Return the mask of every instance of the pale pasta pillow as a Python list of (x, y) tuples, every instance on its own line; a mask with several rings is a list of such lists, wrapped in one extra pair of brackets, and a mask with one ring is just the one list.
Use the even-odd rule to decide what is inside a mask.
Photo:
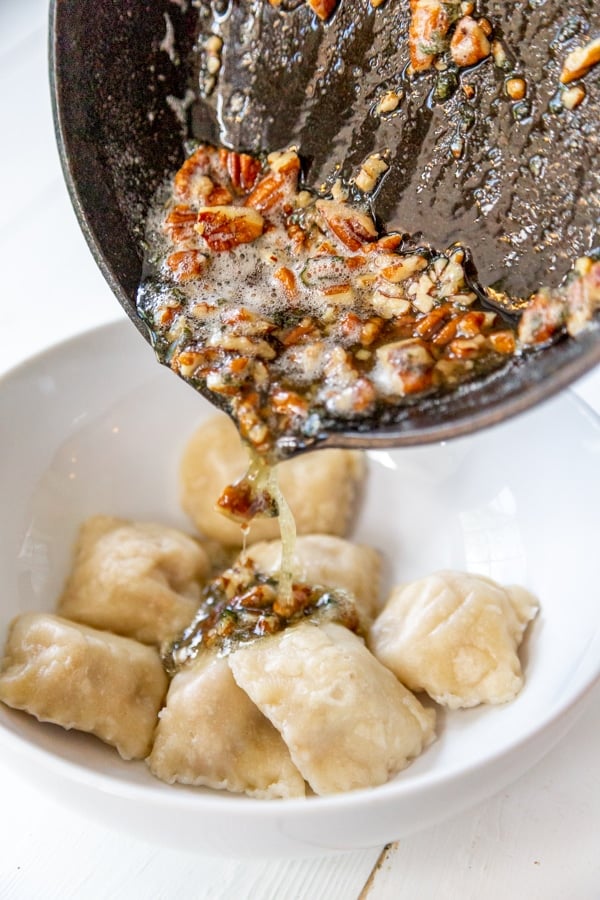
[(329, 794), (382, 784), (399, 771), (433, 739), (435, 714), (424, 707), (367, 649), (362, 640), (341, 625), (330, 623), (319, 626), (306, 622), (291, 627), (279, 634), (240, 648), (229, 657), (229, 663), (236, 681), (280, 732), (289, 749), (292, 760), (316, 794)]
[(11, 625), (0, 671), (0, 699), (8, 706), (26, 711), (42, 721), (93, 734), (116, 748), (123, 759), (142, 759), (148, 754), (168, 683), (157, 650), (132, 640), (94, 629), (48, 614), (32, 613), (20, 616)]
[(538, 609), (538, 602), (528, 591), (519, 587), (504, 587), (483, 576), (451, 571), (443, 571), (395, 588), (370, 632), (369, 645), (376, 656), (411, 690), (427, 692), (434, 700), (451, 708), (470, 707), (482, 703), (501, 703), (513, 699), (523, 686), (523, 676), (517, 650), (528, 622), (534, 618)]
[[(294, 556), (294, 578), (299, 581), (320, 586), (342, 588), (354, 595), (361, 621), (367, 622), (375, 616), (380, 608), (381, 556), (377, 550), (366, 545), (355, 544), (340, 537), (322, 534), (299, 536), (296, 541)], [(281, 565), (281, 540), (253, 544), (246, 555), (252, 560), (259, 571), (268, 574), (277, 574)]]
[(139, 640), (144, 643), (158, 644), (177, 635), (192, 619), (200, 600), (201, 583), (207, 578), (211, 567), (208, 555), (198, 542), (182, 532), (159, 524), (134, 522), (106, 516), (94, 516), (84, 523), (79, 533), (72, 570), (58, 604), (57, 612), (64, 617)]
[[(329, 449), (313, 451), (277, 466), (279, 485), (295, 517), (297, 532), (301, 534), (313, 533), (346, 534), (350, 526), (365, 473), (364, 455), (356, 451)], [(181, 464), (181, 500), (183, 508), (203, 535), (231, 546), (242, 546), (243, 536), (240, 526), (215, 510), (215, 505), (225, 487), (244, 475), (248, 467), (248, 455), (232, 422), (224, 415), (218, 415), (201, 425), (186, 445)], [(248, 543), (279, 537), (278, 519), (254, 519), (248, 537)]]
[(304, 780), (292, 762), (290, 755), (279, 733), (235, 682), (226, 659), (207, 652), (176, 674), (170, 685), (166, 706), (161, 712), (155, 740), (148, 764), (154, 775), (169, 783), (177, 782), (246, 793), (253, 797), (266, 798), (303, 796), (305, 792)]

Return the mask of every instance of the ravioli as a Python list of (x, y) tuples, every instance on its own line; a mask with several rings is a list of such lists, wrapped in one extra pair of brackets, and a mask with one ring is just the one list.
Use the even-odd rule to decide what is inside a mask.
[[(345, 589), (354, 596), (362, 623), (368, 622), (376, 615), (380, 607), (379, 597), (381, 576), (381, 554), (375, 549), (366, 545), (355, 544), (340, 537), (322, 534), (312, 534), (298, 537), (295, 544), (294, 561), (294, 579), (305, 583)], [(254, 543), (246, 555), (254, 562), (258, 571), (268, 574), (274, 574), (280, 569), (282, 540)]]
[(177, 782), (245, 793), (257, 798), (269, 798), (305, 796), (304, 780), (292, 762), (290, 755), (279, 733), (235, 682), (225, 658), (205, 651), (193, 664), (182, 669), (171, 681), (165, 708), (161, 712), (154, 745), (147, 763), (155, 776), (169, 783)]
[(208, 576), (211, 567), (208, 555), (198, 542), (184, 533), (159, 524), (136, 522), (105, 516), (94, 516), (84, 523), (79, 534), (72, 571), (58, 604), (58, 614), (97, 628), (104, 629), (150, 644), (158, 644), (173, 637), (183, 629), (192, 618), (200, 601), (201, 584)]
[(362, 640), (342, 626), (331, 623), (318, 626), (305, 622), (241, 648), (227, 657), (235, 680), (279, 731), (288, 747), (293, 761), (314, 792), (321, 795), (375, 786), (385, 782), (408, 764), (434, 737), (435, 713), (423, 706), (367, 649)]
[(115, 747), (123, 759), (142, 759), (148, 754), (168, 683), (157, 651), (133, 640), (93, 629), (49, 614), (29, 613), (18, 617), (11, 625), (0, 671), (0, 699), (8, 706), (28, 712), (39, 720), (93, 734)]
[(402, 683), (414, 691), (425, 691), (437, 702), (451, 708), (470, 707), (483, 703), (503, 703), (515, 698), (524, 683), (517, 651), (527, 625), (537, 614), (538, 603), (535, 597), (522, 587), (503, 587), (485, 576), (451, 571), (441, 571), (424, 578), (395, 588), (370, 631), (369, 645), (376, 657), (396, 674)]
[[(363, 454), (357, 451), (329, 449), (315, 451), (280, 464), (277, 470), (280, 487), (294, 515), (298, 534), (319, 533), (345, 535), (349, 528), (366, 470)], [(186, 446), (181, 463), (181, 504), (202, 535), (232, 546), (242, 546), (243, 534), (239, 526), (214, 509), (225, 486), (239, 479), (248, 467), (248, 455), (241, 442), (234, 424), (223, 414), (210, 419), (198, 428)], [(279, 534), (278, 519), (254, 519), (247, 539), (249, 543), (277, 538)]]

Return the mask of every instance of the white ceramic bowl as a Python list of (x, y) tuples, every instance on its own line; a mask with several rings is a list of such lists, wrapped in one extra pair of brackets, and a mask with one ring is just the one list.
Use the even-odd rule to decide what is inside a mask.
[[(497, 791), (532, 765), (564, 734), (582, 707), (582, 700), (600, 673), (600, 605), (597, 598), (600, 491), (600, 426), (593, 413), (568, 394), (526, 415), (474, 436), (443, 445), (370, 454), (369, 488), (353, 534), (385, 552), (389, 582), (410, 579), (441, 568), (465, 569), (529, 587), (540, 597), (542, 608), (525, 645), (526, 686), (512, 704), (441, 714), (439, 738), (420, 758), (388, 785), (338, 796), (286, 801), (261, 801), (194, 788), (168, 786), (152, 778), (143, 763), (126, 763), (96, 739), (42, 723), (0, 705), (0, 752), (31, 779), (96, 818), (167, 845), (235, 855), (308, 855), (378, 845), (447, 818)], [(71, 548), (80, 521), (99, 512), (190, 527), (177, 504), (177, 460), (187, 438), (211, 408), (189, 388), (155, 362), (152, 353), (130, 325), (124, 322), (85, 334), (31, 360), (0, 381), (0, 419), (3, 435), (0, 456), (0, 570), (2, 574), (0, 641), (14, 615), (27, 610), (52, 610), (68, 568)]]

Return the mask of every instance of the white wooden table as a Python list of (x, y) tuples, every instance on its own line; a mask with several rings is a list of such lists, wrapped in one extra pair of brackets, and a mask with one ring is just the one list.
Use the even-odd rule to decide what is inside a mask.
[[(66, 900), (72, 898), (121, 900), (187, 898), (230, 900), (336, 900), (364, 897), (379, 900), (422, 900), (450, 898), (486, 900), (598, 900), (600, 896), (600, 684), (593, 692), (585, 713), (569, 734), (537, 767), (508, 789), (460, 817), (391, 846), (315, 860), (249, 861), (218, 859), (168, 850), (138, 841), (73, 813), (17, 777), (0, 759), (0, 900)], [(122, 315), (95, 265), (77, 225), (63, 183), (54, 142), (47, 77), (45, 0), (4, 0), (0, 5), (0, 176), (1, 180), (0, 229), (0, 372), (59, 339)], [(577, 384), (577, 392), (600, 412), (600, 374), (598, 370)]]

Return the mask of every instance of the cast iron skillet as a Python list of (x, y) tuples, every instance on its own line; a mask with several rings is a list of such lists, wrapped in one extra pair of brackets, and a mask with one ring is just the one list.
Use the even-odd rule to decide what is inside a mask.
[[(508, 48), (511, 72), (527, 77), (527, 98), (520, 104), (511, 103), (502, 87), (507, 74), (489, 61), (461, 74), (458, 89), (446, 102), (435, 102), (436, 75), (406, 78), (408, 3), (390, 0), (374, 11), (369, 0), (343, 0), (329, 23), (320, 23), (305, 4), (288, 0), (276, 9), (264, 0), (201, 0), (193, 6), (185, 0), (52, 0), (50, 30), (51, 79), (57, 137), (67, 184), (84, 234), (107, 281), (143, 337), (149, 337), (134, 308), (142, 268), (146, 214), (156, 189), (183, 160), (185, 136), (254, 152), (297, 144), (304, 162), (307, 185), (330, 185), (338, 175), (350, 175), (367, 155), (376, 150), (389, 151), (391, 166), (373, 201), (373, 212), (388, 228), (412, 231), (441, 249), (458, 239), (474, 249), (480, 283), (524, 297), (541, 284), (557, 285), (576, 256), (600, 244), (600, 183), (598, 133), (600, 105), (600, 66), (586, 77), (587, 100), (571, 113), (558, 103), (558, 75), (566, 52), (600, 31), (600, 10), (594, 0), (521, 2), (516, 6), (490, 0), (484, 8)], [(600, 329), (594, 325), (576, 340), (564, 339), (542, 351), (515, 359), (503, 371), (449, 395), (402, 409), (392, 423), (330, 434), (325, 442), (336, 446), (387, 446), (438, 441), (498, 422), (554, 394), (600, 361)], [(213, 32), (225, 38), (221, 72), (211, 96), (201, 97), (206, 75), (203, 42)], [(377, 98), (389, 88), (405, 94), (397, 111), (385, 118), (374, 113)], [(477, 102), (466, 104), (461, 84), (473, 85)], [(459, 140), (464, 150), (457, 161), (449, 150)]]

